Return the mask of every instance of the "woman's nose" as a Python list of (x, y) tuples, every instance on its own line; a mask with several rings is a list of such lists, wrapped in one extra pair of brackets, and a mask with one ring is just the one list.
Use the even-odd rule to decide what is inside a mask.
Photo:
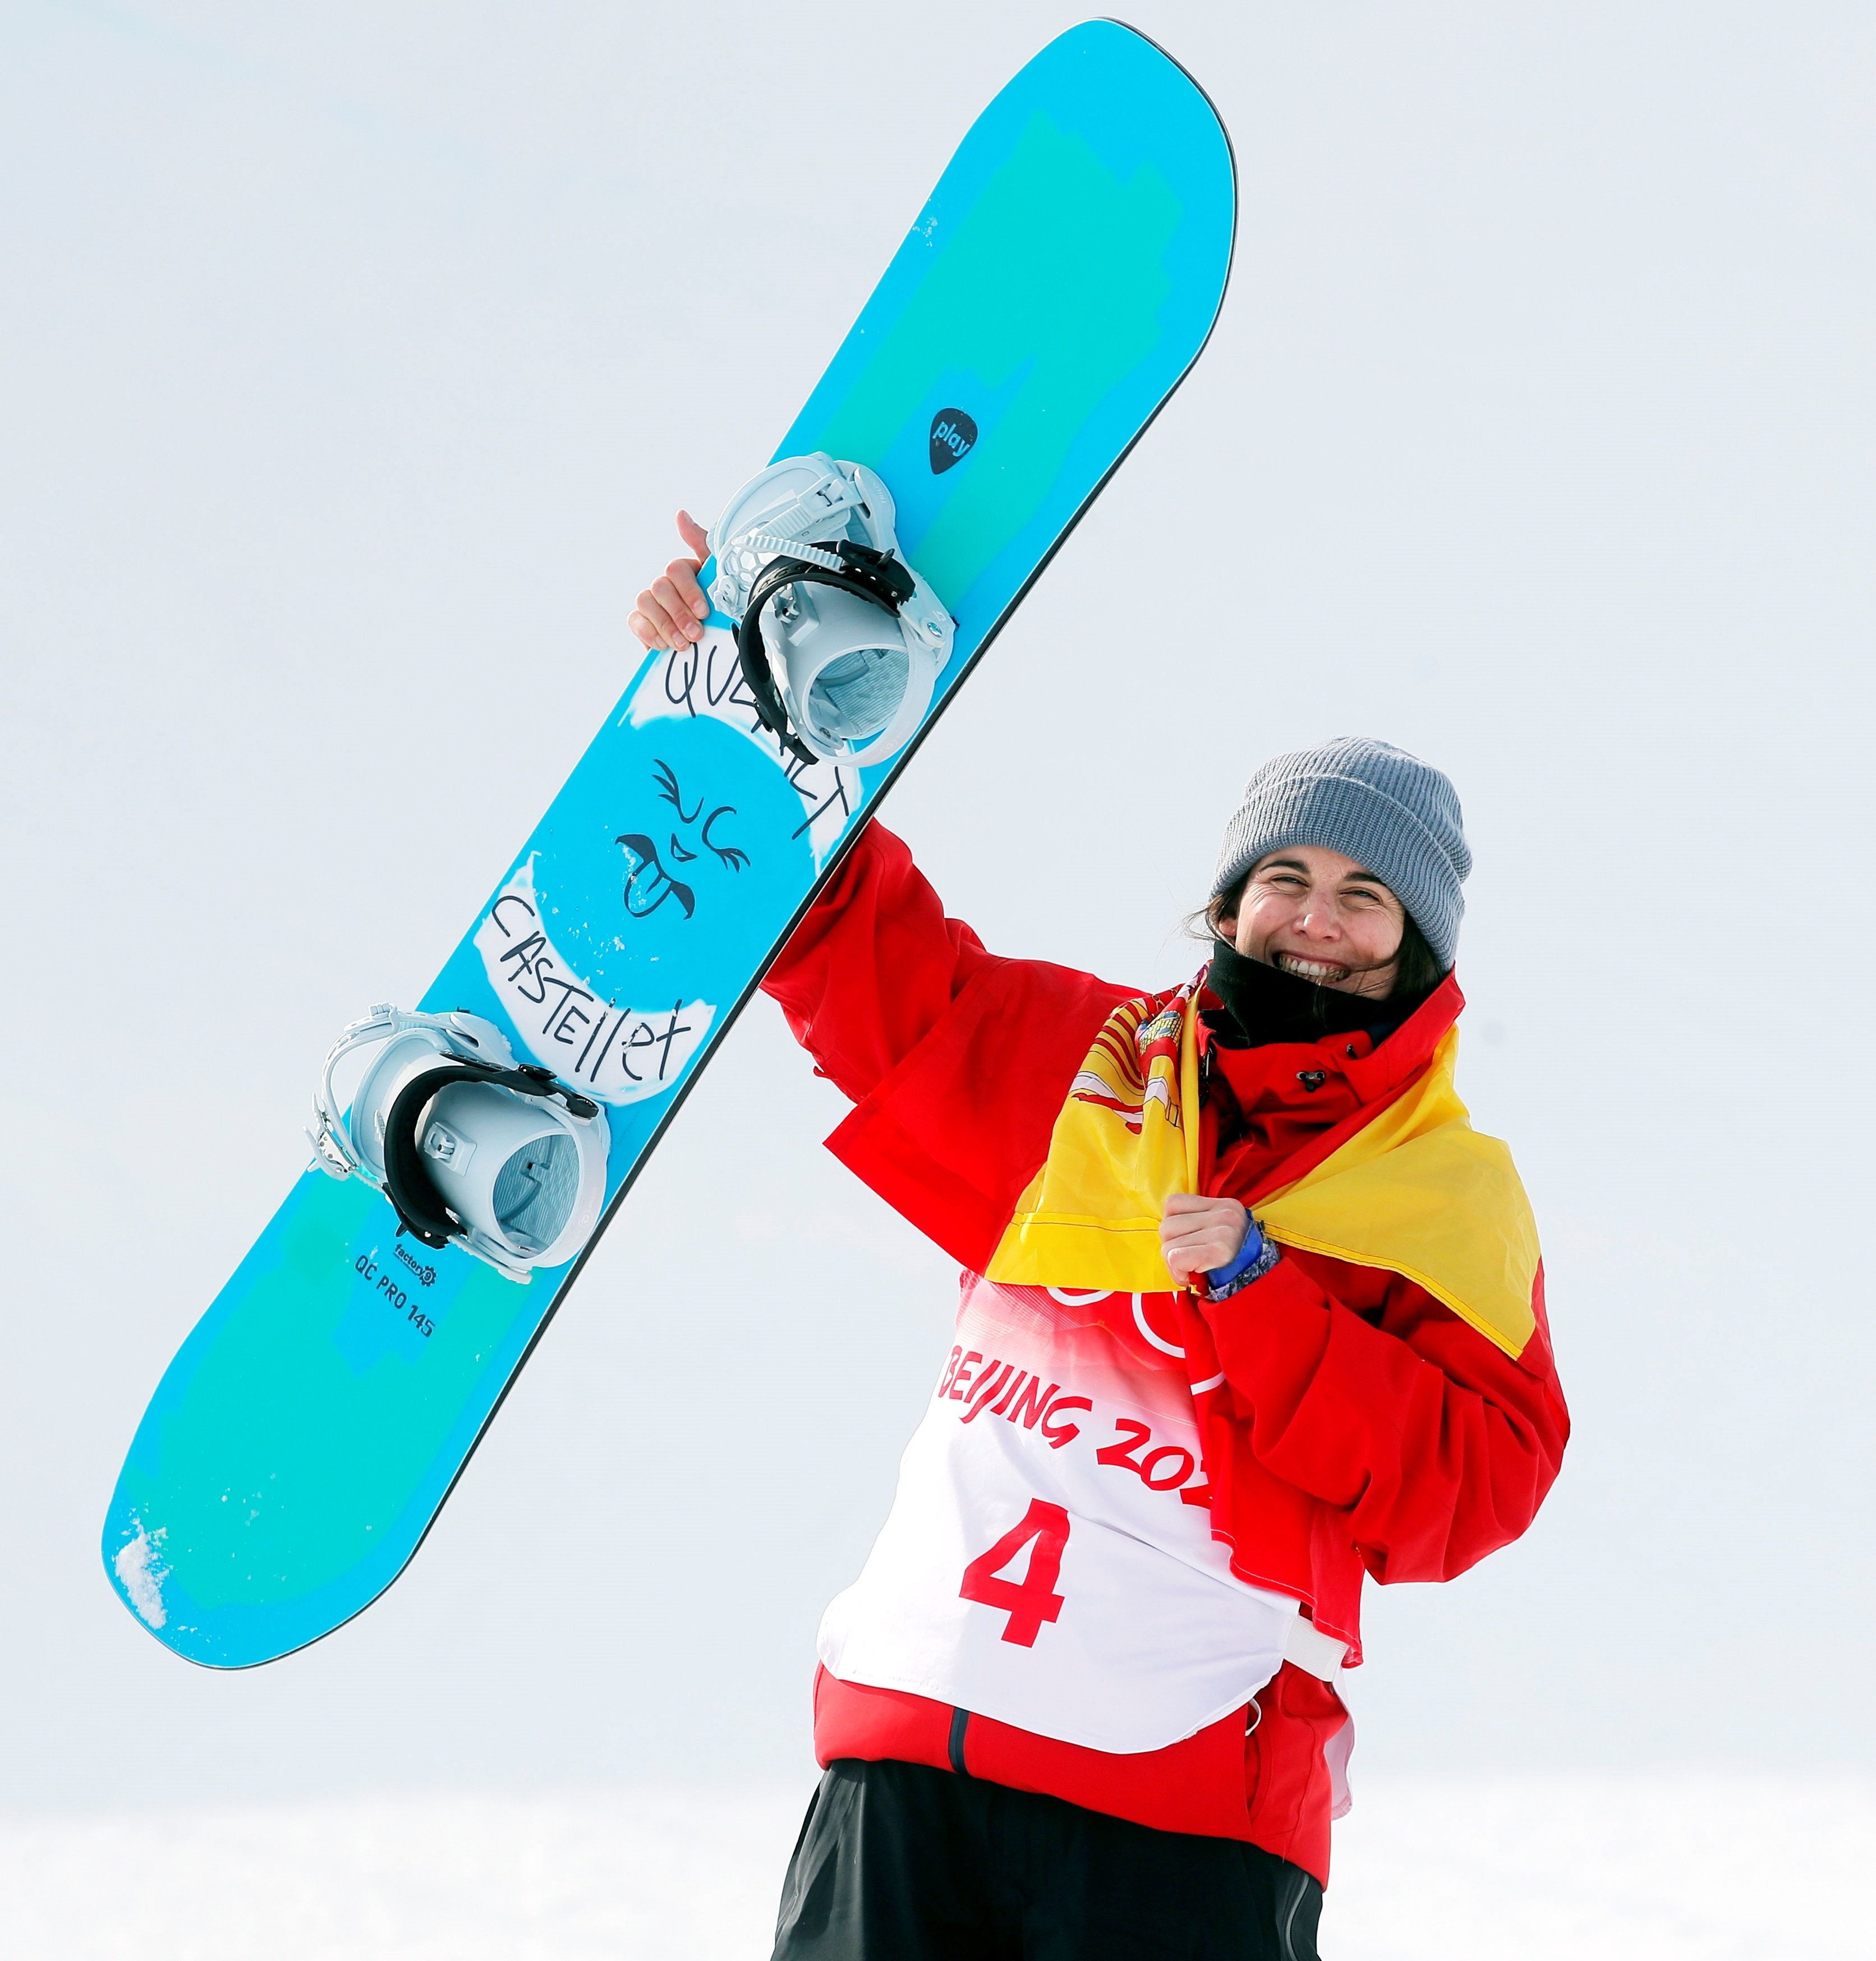
[(1311, 938), (1332, 938), (1339, 936), (1339, 919), (1337, 910), (1332, 904), (1313, 900), (1303, 909), (1297, 922), (1300, 930)]

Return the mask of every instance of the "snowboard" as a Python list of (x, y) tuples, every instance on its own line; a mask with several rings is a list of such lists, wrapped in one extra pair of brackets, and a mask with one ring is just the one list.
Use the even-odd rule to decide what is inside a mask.
[(955, 643), (917, 735), (878, 767), (855, 769), (790, 754), (755, 716), (728, 620), (713, 614), (699, 645), (649, 657), (419, 1003), (426, 1010), (466, 1009), (497, 1025), (515, 1051), (604, 1106), (609, 1130), (605, 1210), (579, 1255), (519, 1284), (451, 1244), (438, 1252), (406, 1234), (382, 1191), (307, 1170), (164, 1373), (133, 1439), (109, 1507), (102, 1548), (109, 1578), (126, 1608), (161, 1643), (198, 1664), (236, 1669), (279, 1658), (329, 1633), (368, 1605), (407, 1564), (589, 1252), (732, 1020), (873, 808), (1067, 534), (1192, 365), (1211, 333), (1230, 269), (1236, 190), (1229, 139), (1205, 95), (1177, 64), (1133, 30), (1101, 20), (1062, 34), (1017, 74), (975, 123), (775, 455), (823, 452), (875, 469), (895, 498), (899, 544), (955, 619)]

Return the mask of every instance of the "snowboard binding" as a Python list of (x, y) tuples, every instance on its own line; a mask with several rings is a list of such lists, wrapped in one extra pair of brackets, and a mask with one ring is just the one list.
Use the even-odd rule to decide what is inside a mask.
[(885, 761), (905, 746), (921, 722), (953, 643), (954, 623), (930, 588), (900, 555), (894, 530), (895, 505), (882, 480), (870, 469), (818, 453), (772, 464), (733, 496), (709, 537), (717, 569), (710, 589), (713, 601), (734, 619), (742, 671), (759, 719), (802, 763), (824, 760), (857, 768)]
[[(314, 1126), (308, 1129), (318, 1168), (338, 1180), (357, 1175), (381, 1188), (397, 1212), (400, 1229), (436, 1250), (454, 1244), (525, 1284), (535, 1265), (557, 1266), (574, 1257), (592, 1234), (602, 1204), (610, 1131), (601, 1107), (534, 1064), (516, 1064), (508, 1043), (492, 1022), (461, 1011), (435, 1016), (381, 1005), (346, 1028), (328, 1054), (314, 1100)], [(347, 1108), (339, 1102), (334, 1074), (349, 1055), (377, 1045)]]

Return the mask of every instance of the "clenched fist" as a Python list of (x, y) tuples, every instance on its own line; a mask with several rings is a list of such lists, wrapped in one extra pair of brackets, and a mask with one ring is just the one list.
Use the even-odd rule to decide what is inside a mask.
[(1167, 1201), (1160, 1229), (1163, 1257), (1176, 1280), (1189, 1283), (1194, 1277), (1228, 1267), (1244, 1246), (1249, 1214), (1244, 1205), (1234, 1199), (1175, 1194)]

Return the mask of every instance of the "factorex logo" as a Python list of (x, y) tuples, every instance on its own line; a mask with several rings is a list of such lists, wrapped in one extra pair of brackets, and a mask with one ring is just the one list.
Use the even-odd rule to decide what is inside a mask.
[(961, 461), (971, 451), (978, 438), (978, 426), (970, 415), (957, 408), (945, 408), (933, 418), (930, 435), (930, 462), (934, 474), (942, 474)]

